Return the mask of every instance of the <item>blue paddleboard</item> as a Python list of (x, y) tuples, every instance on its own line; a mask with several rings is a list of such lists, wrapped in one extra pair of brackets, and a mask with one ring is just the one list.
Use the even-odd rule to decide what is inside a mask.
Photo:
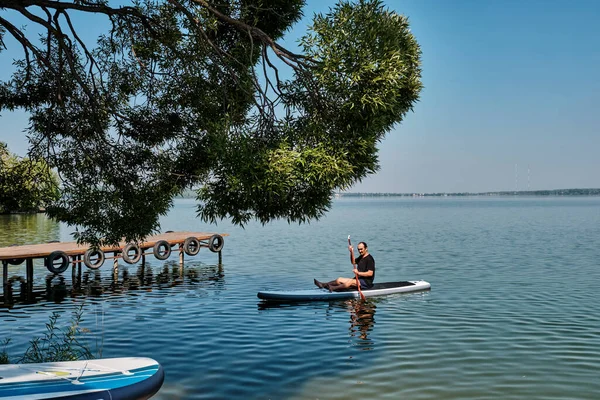
[[(307, 301), (327, 301), (360, 298), (360, 293), (356, 290), (351, 290), (335, 292), (330, 292), (325, 289), (320, 289), (316, 287), (312, 289), (302, 290), (278, 291), (261, 291), (257, 293), (258, 298), (267, 301), (292, 301), (296, 302)], [(421, 280), (417, 281), (388, 282), (376, 283), (371, 289), (363, 289), (362, 292), (365, 297), (372, 297), (400, 293), (414, 292), (419, 291), (428, 290), (432, 287), (428, 282)]]
[(0, 400), (8, 400), (27, 399), (31, 400), (52, 399), (87, 400), (147, 399), (154, 395), (161, 387), (164, 379), (164, 371), (160, 364), (153, 359), (140, 357), (124, 357), (75, 361), (0, 365)]

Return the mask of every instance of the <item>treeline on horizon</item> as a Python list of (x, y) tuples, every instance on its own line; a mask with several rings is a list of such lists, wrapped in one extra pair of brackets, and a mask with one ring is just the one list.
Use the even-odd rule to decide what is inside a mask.
[[(375, 192), (342, 192), (336, 193), (336, 196), (345, 197), (439, 197), (462, 196), (551, 196), (595, 196), (600, 195), (600, 188), (579, 188), (575, 189), (561, 189), (547, 190), (525, 191), (507, 191), (485, 192), (464, 192), (450, 193), (446, 192), (434, 193), (397, 193)], [(193, 190), (187, 190), (177, 197), (182, 198), (195, 198), (197, 193)]]
[(560, 189), (546, 190), (524, 191), (506, 191), (484, 192), (464, 192), (450, 193), (446, 192), (434, 193), (346, 193), (348, 192), (338, 193), (339, 196), (348, 197), (354, 197), (369, 196), (376, 197), (380, 196), (399, 197), (435, 197), (458, 196), (544, 196), (593, 196), (600, 195), (600, 188), (577, 188), (573, 189)]

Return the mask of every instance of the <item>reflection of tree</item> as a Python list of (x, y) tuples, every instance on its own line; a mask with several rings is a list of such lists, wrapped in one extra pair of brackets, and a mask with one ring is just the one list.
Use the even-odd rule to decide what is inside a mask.
[(137, 270), (137, 271), (136, 275), (141, 286), (151, 286), (154, 280), (154, 276), (152, 268), (149, 268), (143, 265), (140, 265)]
[(39, 213), (37, 214), (18, 214), (0, 215), (0, 226), (2, 226), (2, 230), (0, 230), (0, 247), (6, 247), (14, 244), (21, 245), (36, 243), (42, 243), (60, 239), (60, 227), (59, 223), (46, 217), (44, 214)]
[(172, 287), (180, 285), (183, 281), (183, 269), (178, 264), (174, 263), (168, 263), (163, 266), (161, 270), (156, 276), (156, 283), (160, 288), (167, 287)]
[(77, 294), (87, 296), (97, 296), (101, 295), (104, 291), (101, 274), (99, 270), (92, 270), (86, 269), (83, 273), (80, 278), (76, 279), (78, 284), (73, 284), (73, 295)]
[(208, 267), (200, 268), (194, 267), (187, 269), (187, 277), (191, 282), (196, 283), (205, 283), (211, 285), (216, 284), (223, 285), (224, 277), (223, 264), (215, 265)]
[(55, 302), (56, 303), (61, 303), (67, 296), (68, 292), (64, 277), (60, 275), (49, 274), (46, 278), (46, 300)]
[(4, 295), (5, 298), (8, 299), (8, 302), (4, 301), (5, 305), (10, 306), (14, 299), (13, 298), (14, 290), (13, 285), (18, 282), (20, 290), (20, 295), (19, 299), (23, 302), (27, 300), (26, 291), (26, 280), (20, 276), (14, 275), (9, 278), (7, 282), (6, 291)]
[(359, 337), (357, 345), (361, 347), (364, 350), (372, 350), (374, 343), (369, 337), (369, 333), (373, 328), (375, 322), (374, 318), (376, 307), (374, 303), (368, 301), (348, 300), (346, 303), (347, 309), (350, 313), (350, 324), (349, 333), (351, 338)]

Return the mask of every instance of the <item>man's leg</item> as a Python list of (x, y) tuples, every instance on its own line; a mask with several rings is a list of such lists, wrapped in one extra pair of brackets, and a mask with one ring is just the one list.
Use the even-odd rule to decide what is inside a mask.
[(338, 282), (339, 278), (335, 280), (334, 280), (327, 282), (321, 282), (315, 279), (314, 280), (314, 284), (320, 288), (330, 289), (329, 288), (330, 285), (336, 285), (340, 283)]
[(328, 287), (330, 291), (336, 291), (348, 289), (354, 287), (356, 287), (356, 283), (355, 279), (351, 278), (338, 278), (337, 280), (333, 281), (328, 284)]
[(354, 279), (350, 278), (346, 278), (340, 277), (336, 279), (328, 282), (321, 282), (315, 279), (314, 280), (314, 284), (320, 288), (323, 288), (328, 289), (331, 291), (333, 290), (332, 287), (336, 287), (339, 289), (337, 290), (342, 289), (350, 286), (345, 286), (349, 284), (351, 285), (354, 280)]
[(322, 288), (326, 288), (327, 283), (324, 283), (319, 281), (315, 279), (314, 278), (314, 283), (317, 287)]

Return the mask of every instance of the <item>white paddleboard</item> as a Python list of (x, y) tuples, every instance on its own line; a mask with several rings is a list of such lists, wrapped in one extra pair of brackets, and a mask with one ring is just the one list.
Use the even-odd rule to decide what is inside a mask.
[(130, 357), (128, 358), (113, 358), (60, 362), (0, 365), (0, 400), (7, 400), (28, 399), (32, 400), (51, 399), (91, 400), (138, 399), (147, 399), (154, 395), (161, 387), (164, 379), (164, 371), (160, 364), (153, 359), (140, 357)]
[[(334, 292), (330, 292), (325, 289), (320, 289), (315, 287), (314, 289), (286, 291), (261, 291), (257, 293), (258, 298), (268, 301), (324, 301), (360, 298), (359, 290), (353, 290)], [(387, 295), (397, 293), (404, 293), (428, 290), (432, 287), (428, 282), (421, 280), (417, 281), (388, 282), (376, 283), (371, 289), (363, 289), (362, 292), (365, 297), (371, 297)]]

